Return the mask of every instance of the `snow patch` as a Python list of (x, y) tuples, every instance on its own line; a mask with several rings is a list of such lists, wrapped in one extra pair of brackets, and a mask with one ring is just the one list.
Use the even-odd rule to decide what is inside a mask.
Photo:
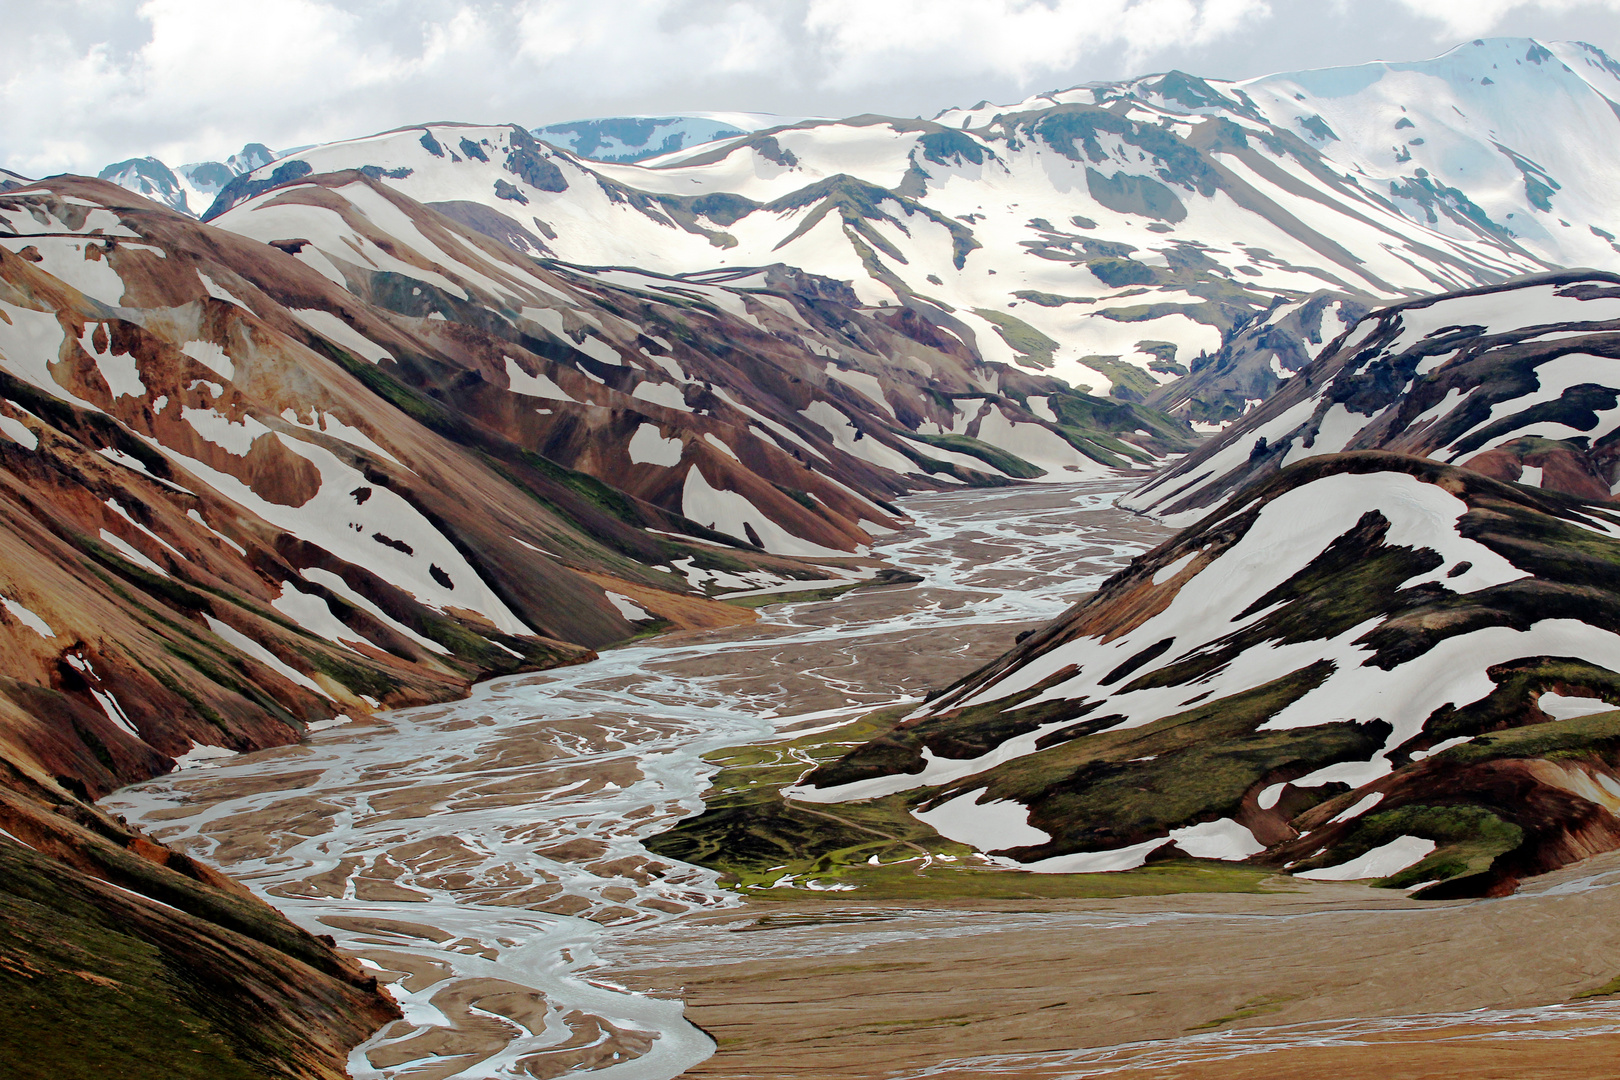
[(928, 810), (912, 810), (911, 814), (943, 836), (982, 851), (991, 851), (1038, 845), (1050, 841), (1051, 835), (1028, 823), (1028, 808), (1014, 801), (1004, 800), (980, 801), (987, 789), (981, 788), (952, 798)]
[(1295, 877), (1321, 881), (1347, 881), (1389, 877), (1423, 860), (1436, 850), (1436, 841), (1407, 835), (1373, 849), (1354, 859), (1336, 866), (1297, 873)]
[(1384, 794), (1380, 792), (1374, 792), (1364, 797), (1329, 821), (1328, 824), (1338, 824), (1358, 817), (1375, 806), (1383, 800)]
[(1105, 851), (1074, 853), (1023, 864), (1009, 862), (1005, 864), (1030, 872), (1041, 873), (1105, 873), (1127, 871), (1141, 867), (1152, 853), (1169, 842), (1168, 838), (1160, 837), (1127, 847)]
[(316, 333), (349, 352), (375, 364), (385, 360), (393, 360), (392, 356), (379, 345), (362, 335), (336, 314), (320, 309), (288, 309), (291, 314)]
[(696, 523), (746, 541), (747, 527), (751, 525), (766, 551), (776, 554), (821, 557), (843, 557), (851, 553), (824, 547), (790, 533), (769, 518), (740, 493), (715, 488), (706, 479), (695, 464), (687, 473), (683, 487), (682, 513)]
[(684, 395), (679, 387), (674, 384), (644, 381), (637, 384), (632, 393), (632, 397), (668, 408), (690, 413), (692, 409), (685, 402)]
[(1188, 856), (1227, 861), (1241, 861), (1264, 850), (1266, 845), (1260, 843), (1249, 829), (1230, 818), (1224, 818), (1173, 830), (1168, 835)]
[(330, 695), (311, 679), (287, 664), (260, 643), (211, 615), (204, 614), (203, 618), (213, 633), (239, 651), (263, 664), (291, 682), (330, 700)]
[(227, 380), (234, 379), (234, 364), (221, 346), (212, 342), (199, 340), (189, 342), (182, 346), (180, 352), (194, 359)]
[(115, 534), (106, 529), (101, 529), (99, 533), (100, 539), (129, 561), (151, 572), (163, 577), (170, 577), (168, 572)]
[(628, 596), (612, 592), (606, 592), (606, 596), (621, 616), (627, 621), (634, 622), (651, 620), (656, 618)]
[(44, 619), (22, 604), (0, 594), (0, 604), (7, 613), (44, 639), (51, 639), (57, 636), (52, 628)]
[(658, 425), (651, 423), (642, 423), (629, 441), (627, 448), (632, 464), (648, 464), (666, 467), (677, 465), (682, 460), (683, 444), (679, 438), (667, 438), (662, 435)]
[(19, 420), (6, 415), (0, 414), (0, 431), (17, 443), (26, 447), (30, 450), (37, 450), (39, 442), (37, 435)]
[(191, 749), (175, 759), (176, 771), (197, 768), (216, 768), (238, 755), (239, 751), (234, 751), (227, 748), (193, 743)]
[(1542, 712), (1557, 720), (1566, 720), (1615, 710), (1616, 706), (1600, 698), (1581, 696), (1567, 696), (1551, 692), (1541, 693), (1537, 703)]
[(526, 372), (510, 357), (504, 357), (510, 392), (528, 396), (570, 402), (575, 401), (559, 385), (543, 373), (531, 375)]

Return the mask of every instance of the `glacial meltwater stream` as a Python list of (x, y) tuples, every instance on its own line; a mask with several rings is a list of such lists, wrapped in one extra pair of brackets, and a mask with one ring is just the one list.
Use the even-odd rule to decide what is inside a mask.
[(951, 492), (906, 500), (916, 526), (879, 546), (878, 553), (926, 578), (920, 585), (856, 591), (835, 600), (773, 606), (751, 627), (673, 635), (613, 649), (586, 665), (491, 681), (460, 703), (403, 710), (319, 733), (303, 745), (245, 755), (216, 768), (188, 770), (118, 792), (103, 804), (170, 843), (230, 872), (312, 932), (327, 934), (389, 978), (406, 1015), (353, 1053), (349, 1067), (355, 1078), (548, 1077), (580, 1069), (607, 1078), (655, 1080), (676, 1076), (714, 1052), (711, 1040), (684, 1019), (679, 986), (644, 995), (616, 986), (601, 956), (634, 950), (635, 936), (692, 912), (738, 903), (707, 871), (652, 856), (639, 841), (700, 808), (710, 750), (771, 737), (789, 723), (850, 718), (944, 684), (1009, 647), (1015, 631), (1053, 617), (1169, 532), (1111, 508), (1127, 480), (1073, 485)]

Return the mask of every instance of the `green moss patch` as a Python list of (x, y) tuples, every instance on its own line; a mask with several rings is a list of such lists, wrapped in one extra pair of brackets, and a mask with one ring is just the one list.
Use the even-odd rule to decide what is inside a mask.
[(1257, 892), (1270, 875), (1268, 871), (1197, 860), (1176, 860), (1122, 873), (1045, 875), (1001, 868), (978, 858), (971, 847), (943, 838), (909, 812), (919, 792), (849, 803), (811, 804), (784, 799), (780, 789), (798, 782), (810, 763), (830, 762), (893, 725), (906, 709), (877, 712), (839, 729), (780, 743), (757, 744), (718, 752), (708, 759), (720, 767), (705, 798), (704, 812), (645, 842), (652, 852), (719, 870), (723, 882), (762, 899), (802, 898), (809, 886), (852, 888), (853, 899), (1024, 899), (1157, 895), (1186, 892)]

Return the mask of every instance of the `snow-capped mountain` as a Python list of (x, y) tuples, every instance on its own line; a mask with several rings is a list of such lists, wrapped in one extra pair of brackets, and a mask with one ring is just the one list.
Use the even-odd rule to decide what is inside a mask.
[[(955, 337), (901, 311), (864, 311), (847, 287), (775, 267), (673, 277), (629, 270), (570, 270), (517, 256), (510, 245), (547, 243), (540, 236), (475, 204), (444, 202), (423, 208), (365, 173), (321, 173), (262, 193), (214, 219), (216, 226), (282, 247), (351, 293), (450, 333), (503, 321), (501, 329), (547, 360), (546, 376), (571, 388), (547, 393), (543, 410), (504, 411), (492, 421), (561, 464), (582, 470), (713, 528), (783, 555), (851, 552), (870, 539), (861, 521), (884, 526), (890, 515), (848, 491), (898, 494), (910, 483), (1005, 483), (1010, 479), (1075, 479), (1116, 466), (1142, 465), (1187, 445), (1186, 434), (1149, 411), (1072, 393), (1065, 384), (1008, 366), (980, 363)], [(559, 273), (577, 288), (629, 291), (634, 306), (617, 305), (611, 316), (583, 303), (559, 304)], [(647, 437), (622, 443), (622, 416), (603, 412), (603, 405), (629, 412), (673, 438), (678, 426), (693, 429), (683, 448)], [(792, 371), (790, 384), (768, 381), (723, 359), (737, 346)], [(516, 160), (527, 145), (521, 129), (488, 132), (482, 151)], [(509, 370), (490, 373), (486, 382), (522, 393), (528, 378)], [(745, 497), (730, 513), (708, 506), (715, 485)], [(463, 389), (444, 389), (461, 407), (482, 415), (489, 409)], [(556, 371), (563, 355), (590, 373), (571, 383)], [(689, 323), (706, 309), (730, 325)], [(510, 246), (491, 244), (476, 229), (503, 233)], [(630, 461), (616, 460), (604, 447), (629, 446)], [(658, 470), (627, 470), (626, 465), (659, 465)], [(751, 471), (767, 484), (741, 479)]]
[(530, 129), (537, 138), (584, 158), (607, 162), (635, 162), (688, 149), (717, 140), (736, 137), (752, 132), (800, 123), (806, 118), (781, 116), (765, 113), (722, 112), (650, 116), (627, 116), (563, 122)]
[(1064, 616), (845, 757), (810, 774), (789, 796), (809, 805), (901, 795), (916, 815), (944, 835), (1038, 873), (1124, 870), (1170, 856), (1257, 862), (1325, 881), (1373, 878), (1435, 898), (1509, 891), (1518, 879), (1620, 845), (1620, 778), (1612, 759), (1620, 731), (1620, 638), (1615, 632), (1620, 515), (1568, 498), (1411, 456), (1358, 452), (1317, 458), (1247, 487), (1217, 512), (1141, 558)]
[(1496, 477), (1598, 501), (1610, 500), (1620, 479), (1620, 407), (1620, 275), (1566, 270), (1466, 292), (1407, 302), (1372, 313), (1343, 333), (1278, 393), (1222, 434), (1123, 500), (1123, 505), (1176, 524), (1189, 524), (1246, 483), (1307, 458), (1346, 450), (1381, 449), (1428, 457)]
[(1147, 464), (1189, 446), (1187, 431), (1138, 405), (1079, 396), (1056, 380), (981, 362), (903, 310), (863, 312), (845, 286), (783, 268), (687, 279), (621, 271), (584, 271), (531, 259), (456, 220), (480, 208), (428, 209), (363, 173), (316, 176), (246, 200), (208, 227), (99, 181), (51, 180), (0, 197), (0, 477), (14, 503), (0, 576), (12, 644), (2, 673), (33, 686), (55, 686), (64, 663), (76, 673), (34, 709), (44, 726), (76, 733), (51, 742), (49, 770), (99, 792), (163, 769), (198, 746), (236, 750), (285, 742), (333, 715), (456, 695), (478, 674), (565, 661), (652, 624), (707, 625), (748, 618), (708, 600), (716, 594), (860, 580), (874, 570), (850, 560), (901, 520), (887, 498), (911, 490), (1102, 474), (1112, 465)]
[(159, 159), (152, 157), (130, 159), (107, 166), (98, 174), (98, 178), (109, 181), (195, 218), (207, 210), (220, 190), (236, 176), (273, 162), (278, 156), (263, 144), (251, 143), (223, 162), (211, 161), (184, 165), (172, 170)]
[[(1352, 304), (1473, 286), (1557, 266), (1620, 266), (1609, 228), (1619, 204), (1619, 66), (1590, 45), (1499, 39), (1465, 45), (1433, 61), (1284, 74), (1234, 84), (1176, 73), (1043, 95), (1012, 105), (946, 111), (928, 122), (871, 116), (795, 124), (627, 165), (590, 162), (507, 129), (429, 125), (313, 148), (259, 169), (225, 190), (210, 215), (310, 172), (361, 170), (422, 203), (474, 203), (522, 227), (498, 229), (520, 249), (582, 265), (631, 267), (671, 275), (779, 262), (851, 284), (864, 305), (904, 307), (948, 330), (986, 359), (1054, 374), (1076, 387), (1144, 399), (1227, 345), (1234, 331), (1283, 302), (1302, 302), (1325, 290)], [(1256, 392), (1211, 380), (1201, 393), (1178, 404), (1192, 420), (1228, 420)]]

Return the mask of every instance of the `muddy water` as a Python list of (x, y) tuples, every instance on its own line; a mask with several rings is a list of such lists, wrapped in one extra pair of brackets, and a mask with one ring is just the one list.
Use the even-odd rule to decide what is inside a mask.
[(235, 875), (312, 932), (330, 934), (389, 980), (407, 1015), (354, 1052), (349, 1067), (355, 1078), (548, 1077), (580, 1069), (617, 1080), (663, 1080), (707, 1059), (715, 1045), (684, 1017), (680, 984), (624, 989), (603, 958), (635, 954), (637, 940), (697, 912), (713, 914), (738, 904), (706, 871), (652, 857), (640, 841), (700, 807), (708, 751), (920, 696), (1006, 649), (1016, 631), (1048, 620), (1168, 532), (1110, 508), (1125, 482), (956, 492), (907, 500), (916, 527), (880, 546), (879, 553), (926, 578), (919, 585), (855, 592), (833, 601), (773, 607), (754, 626), (662, 638), (606, 652), (590, 665), (482, 684), (467, 702), (397, 712), (317, 734), (305, 745), (244, 756), (218, 768), (189, 771), (116, 793), (105, 806)]

